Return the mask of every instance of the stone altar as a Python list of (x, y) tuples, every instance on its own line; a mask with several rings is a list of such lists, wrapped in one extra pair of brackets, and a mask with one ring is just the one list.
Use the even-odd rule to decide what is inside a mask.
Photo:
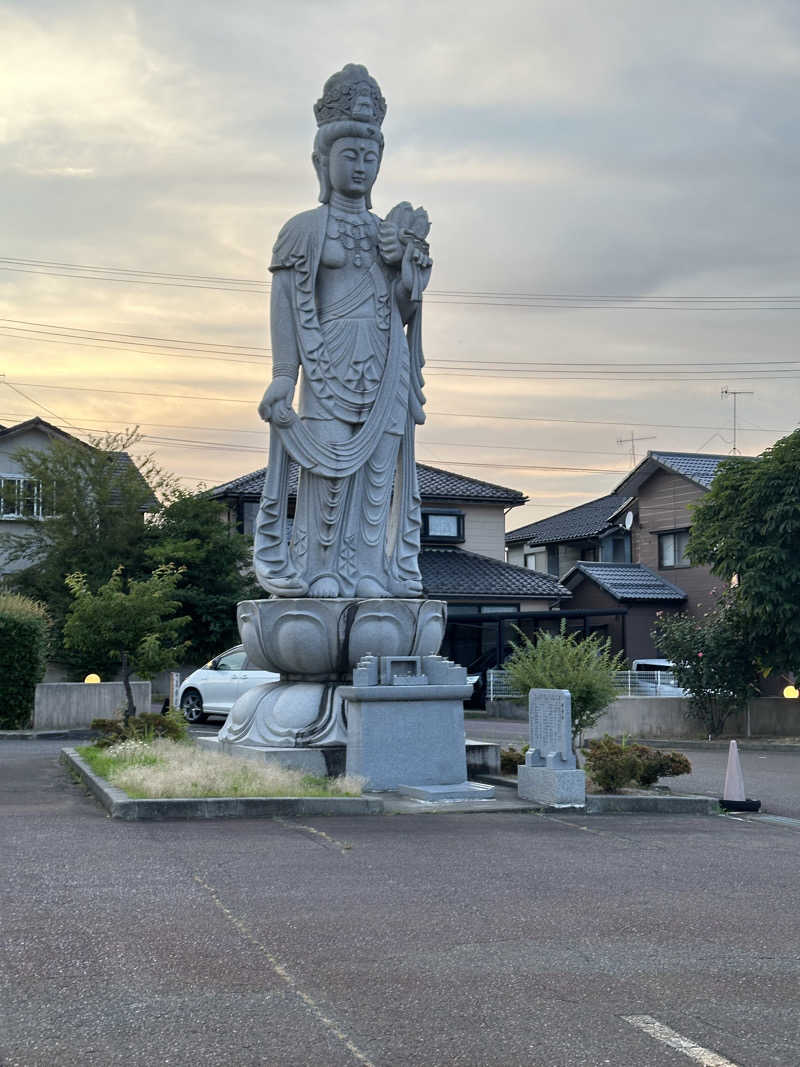
[(549, 807), (585, 806), (585, 772), (578, 769), (575, 755), (572, 748), (571, 695), (567, 690), (545, 689), (531, 689), (529, 693), (529, 745), (524, 764), (518, 768), (518, 790), (520, 797), (537, 802)]
[[(441, 674), (433, 663), (444, 633), (446, 604), (424, 600), (418, 562), (421, 516), (414, 452), (415, 427), (423, 422), (421, 307), (432, 266), (427, 238), (431, 226), (426, 211), (401, 201), (382, 219), (371, 211), (371, 195), (383, 154), (382, 124), (387, 107), (378, 85), (362, 65), (349, 64), (328, 79), (314, 110), (318, 126), (312, 157), (319, 182), (320, 206), (292, 217), (282, 228), (273, 247), (270, 316), (273, 376), (258, 409), (270, 428), (268, 467), (254, 532), (254, 570), (270, 599), (241, 603), (238, 610), (239, 629), (251, 663), (279, 673), (282, 680), (250, 690), (236, 701), (216, 743), (226, 751), (252, 758), (275, 758), (304, 767), (331, 765), (333, 751), (347, 744), (355, 721), (359, 753), (394, 744), (384, 722), (378, 727), (367, 688), (353, 681), (353, 669), (370, 661), (415, 662), (417, 675), (400, 686), (380, 684), (380, 704), (387, 716), (407, 722), (401, 733), (417, 755), (406, 760), (407, 785), (466, 783), (462, 700), (471, 691), (464, 677), (448, 685), (447, 740), (436, 722), (441, 685), (429, 681), (420, 663)], [(301, 468), (294, 517), (288, 515), (288, 473), (291, 459)], [(421, 752), (446, 745), (444, 763), (423, 759)], [(387, 759), (401, 759), (396, 746), (387, 750)], [(385, 783), (388, 777), (370, 773), (370, 780)], [(356, 757), (348, 751), (348, 769)]]

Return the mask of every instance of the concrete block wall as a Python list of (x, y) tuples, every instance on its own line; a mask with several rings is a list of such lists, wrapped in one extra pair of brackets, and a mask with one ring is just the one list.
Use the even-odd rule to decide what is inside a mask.
[[(642, 738), (664, 738), (687, 739), (703, 737), (703, 728), (697, 719), (688, 716), (688, 700), (666, 697), (632, 697), (618, 699), (607, 708), (595, 726), (584, 734), (584, 738), (599, 737), (606, 733), (615, 736), (626, 734)], [(761, 697), (750, 701), (750, 737), (800, 737), (800, 700)], [(729, 718), (724, 730), (726, 735), (744, 738), (747, 734), (747, 716), (743, 714)]]
[[(92, 684), (57, 682), (53, 683), (43, 683), (36, 685), (33, 728), (38, 730), (57, 729), (74, 729), (88, 727), (94, 718), (121, 718), (126, 699), (123, 682), (109, 682)], [(147, 681), (131, 682), (137, 713), (151, 711), (151, 683)]]

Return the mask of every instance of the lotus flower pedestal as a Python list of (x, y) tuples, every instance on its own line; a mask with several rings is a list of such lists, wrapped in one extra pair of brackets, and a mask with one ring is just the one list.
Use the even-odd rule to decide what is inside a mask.
[(467, 783), (462, 701), (472, 693), (465, 670), (436, 655), (444, 634), (447, 608), (442, 601), (399, 599), (274, 599), (242, 602), (238, 607), (239, 631), (251, 664), (280, 674), (280, 681), (253, 687), (237, 699), (216, 739), (201, 738), (200, 745), (245, 758), (274, 761), (317, 774), (355, 773), (364, 777), (371, 789), (403, 788), (434, 800), (443, 788), (448, 799), (491, 795), (491, 788)]

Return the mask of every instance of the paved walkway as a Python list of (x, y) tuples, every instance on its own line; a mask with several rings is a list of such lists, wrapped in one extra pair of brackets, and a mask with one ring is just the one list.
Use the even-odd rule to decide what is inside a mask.
[(718, 1054), (733, 1067), (796, 1067), (800, 1060), (797, 1020), (796, 886), (800, 877), (800, 834), (785, 828), (712, 817), (449, 815), (127, 824), (108, 819), (57, 764), (58, 742), (0, 742), (0, 914), (4, 926), (0, 975), (0, 1062), (4, 1067), (202, 1065), (483, 1067), (686, 1067), (690, 1062), (670, 1034)]

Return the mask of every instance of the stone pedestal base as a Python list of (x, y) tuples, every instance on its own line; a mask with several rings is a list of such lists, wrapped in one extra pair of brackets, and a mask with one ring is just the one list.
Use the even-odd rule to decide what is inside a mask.
[(557, 770), (544, 767), (533, 767), (520, 765), (518, 769), (518, 793), (521, 798), (552, 807), (584, 807), (586, 802), (585, 785), (585, 773), (580, 770)]
[(345, 745), (296, 748), (255, 746), (221, 740), (218, 738), (204, 737), (197, 739), (197, 747), (260, 763), (275, 763), (292, 770), (300, 770), (307, 774), (323, 777), (339, 776), (345, 773)]
[(402, 785), (397, 788), (396, 792), (412, 798), (429, 802), (489, 800), (495, 798), (495, 788), (491, 785), (475, 783), (465, 781), (459, 784), (449, 785), (435, 785), (431, 786), (421, 785), (414, 786)]
[(471, 685), (384, 685), (344, 687), (339, 691), (345, 702), (348, 726), (346, 772), (363, 776), (371, 790), (394, 790), (400, 787), (433, 786), (463, 786), (467, 779), (463, 711), (463, 701), (471, 693)]

